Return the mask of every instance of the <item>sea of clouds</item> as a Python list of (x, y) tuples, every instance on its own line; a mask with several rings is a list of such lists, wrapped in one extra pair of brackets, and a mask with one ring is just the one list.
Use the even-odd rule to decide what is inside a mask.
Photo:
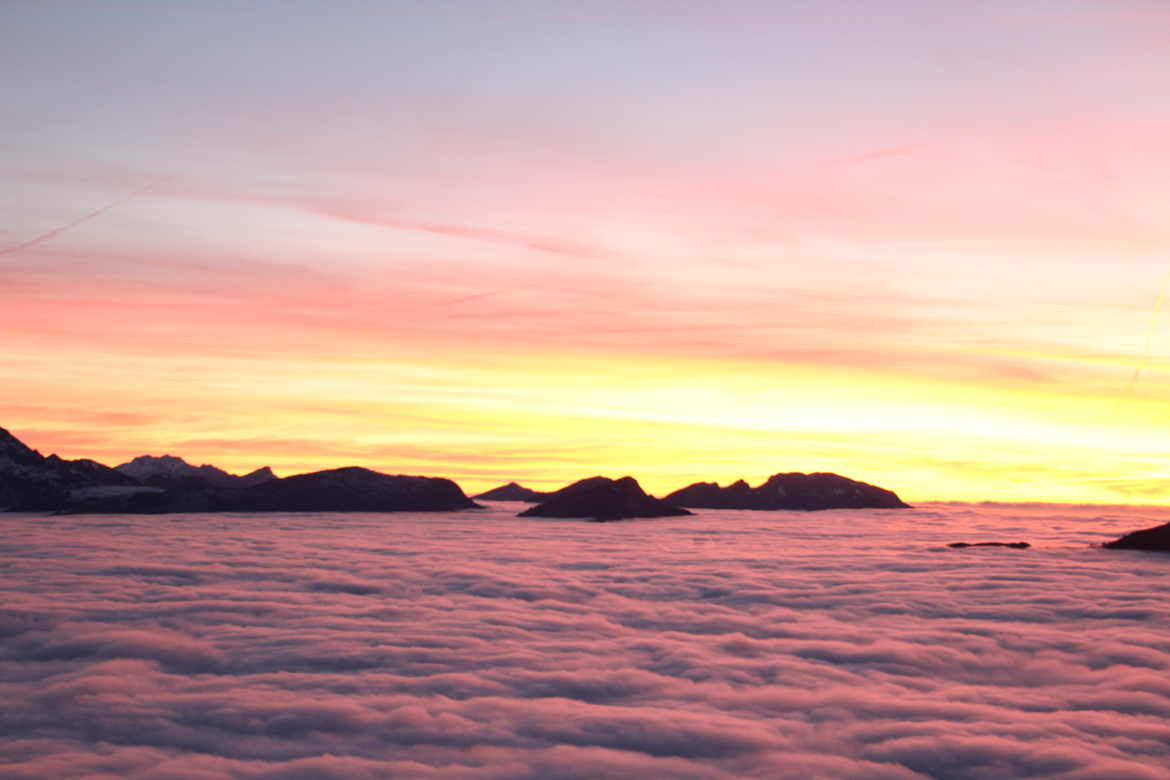
[[(1169, 521), (1168, 510), (1088, 507), (931, 504), (913, 510), (810, 513), (703, 511), (692, 517), (604, 524), (513, 518), (517, 504), (453, 514), (0, 517), (0, 779), (266, 780), (672, 778), (863, 779), (1052, 777), (1083, 780), (1155, 780), (1170, 777), (1170, 556), (1092, 547), (1125, 531)], [(946, 548), (947, 541), (1031, 540), (1034, 549)]]

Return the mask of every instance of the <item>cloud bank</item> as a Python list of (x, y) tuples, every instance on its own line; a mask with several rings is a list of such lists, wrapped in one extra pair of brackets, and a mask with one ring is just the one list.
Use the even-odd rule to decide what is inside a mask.
[[(510, 505), (459, 514), (3, 518), (0, 562), (0, 780), (56, 778), (191, 780), (610, 778), (957, 778), (1054, 777), (1072, 780), (1155, 780), (1170, 772), (1170, 614), (1161, 591), (1170, 558), (1089, 547), (1128, 529), (1165, 522), (1165, 510), (940, 504), (908, 512), (755, 513), (703, 512), (692, 518), (605, 525), (514, 519)], [(1029, 538), (1033, 550), (947, 549), (947, 541)]]

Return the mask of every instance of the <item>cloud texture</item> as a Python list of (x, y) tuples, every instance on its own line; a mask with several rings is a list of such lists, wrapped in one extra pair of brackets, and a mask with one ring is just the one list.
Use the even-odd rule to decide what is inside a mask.
[[(869, 779), (1055, 777), (1071, 780), (1154, 780), (1170, 773), (1170, 614), (1162, 593), (1170, 558), (1089, 547), (1123, 531), (1167, 521), (1165, 510), (939, 504), (908, 512), (774, 513), (702, 512), (695, 517), (603, 525), (514, 519), (509, 504), (453, 515), (327, 515), (122, 517), (5, 517), (0, 570), (0, 779), (268, 780), (398, 778), (865, 778)], [(947, 549), (947, 541), (1033, 541), (1033, 550)]]

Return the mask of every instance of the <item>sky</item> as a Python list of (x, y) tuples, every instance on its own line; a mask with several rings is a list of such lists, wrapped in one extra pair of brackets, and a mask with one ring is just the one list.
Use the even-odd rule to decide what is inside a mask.
[(1170, 277), (1170, 100), (1170, 10), (1156, 2), (657, 2), (296, 2), (104, 2), (0, 1), (2, 96), (0, 103), (0, 423), (40, 451), (113, 463), (164, 452), (242, 472), (270, 464), (280, 475), (345, 465), (455, 478), (469, 493), (514, 479), (539, 489), (593, 474), (632, 475), (659, 494), (698, 480), (758, 482), (777, 471), (832, 471), (885, 486), (907, 499), (1157, 502), (1170, 499), (1170, 306), (1163, 306)]

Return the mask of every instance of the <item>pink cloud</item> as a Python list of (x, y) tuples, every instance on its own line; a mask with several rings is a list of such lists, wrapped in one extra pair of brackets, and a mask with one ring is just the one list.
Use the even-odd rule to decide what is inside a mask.
[[(1158, 523), (1164, 510), (931, 504), (899, 515), (765, 513), (707, 512), (691, 518), (606, 526), (520, 520), (501, 507), (455, 516), (314, 515), (240, 516), (9, 518), (23, 530), (5, 549), (0, 655), (4, 700), (1, 779), (43, 777), (68, 771), (145, 778), (419, 777), (448, 780), (649, 776), (709, 780), (751, 777), (905, 780), (926, 777), (1024, 776), (1155, 778), (1166, 772), (1170, 687), (1159, 681), (1170, 664), (1163, 633), (1170, 615), (1154, 586), (1168, 562), (1157, 556), (1136, 559), (1089, 547), (1096, 534)], [(975, 537), (1028, 536), (1034, 549), (958, 554), (946, 542)]]

